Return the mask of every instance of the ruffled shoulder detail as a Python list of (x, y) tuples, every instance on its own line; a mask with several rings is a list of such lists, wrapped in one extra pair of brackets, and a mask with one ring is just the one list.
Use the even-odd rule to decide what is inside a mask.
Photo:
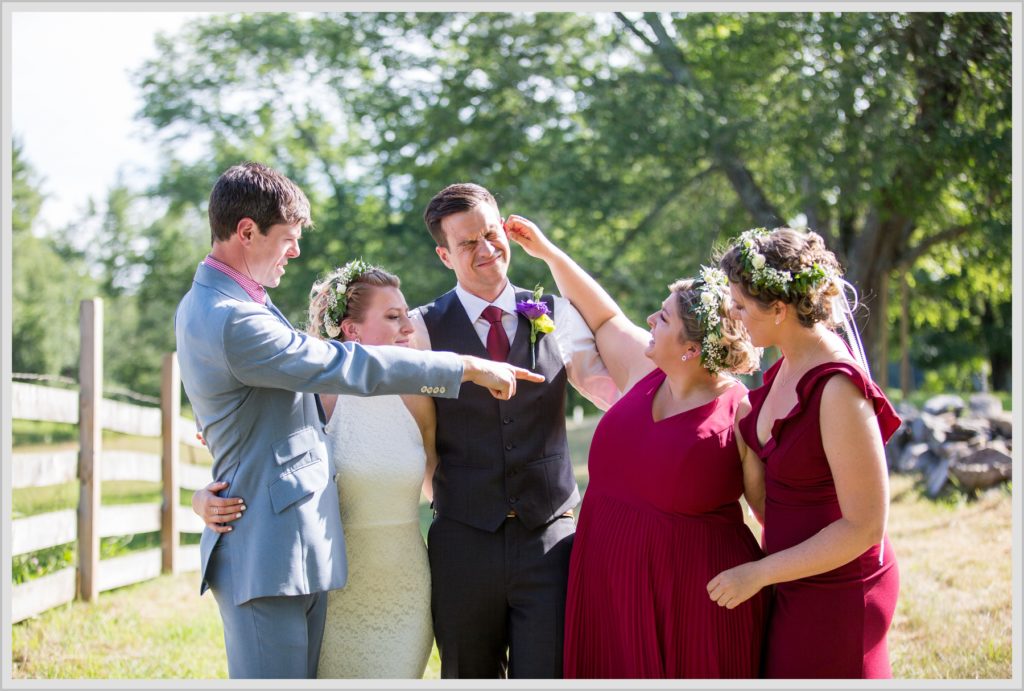
[(838, 373), (844, 375), (857, 386), (866, 399), (871, 400), (879, 427), (883, 442), (886, 443), (901, 425), (902, 420), (880, 387), (857, 365), (847, 362), (827, 362), (810, 369), (803, 376), (797, 385), (798, 401), (797, 408), (802, 408), (805, 401), (810, 400), (816, 388)]

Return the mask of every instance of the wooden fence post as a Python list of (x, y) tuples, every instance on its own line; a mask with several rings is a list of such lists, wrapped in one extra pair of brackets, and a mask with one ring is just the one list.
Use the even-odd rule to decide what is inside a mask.
[(86, 601), (93, 601), (98, 597), (99, 541), (99, 516), (101, 501), (101, 475), (100, 460), (102, 439), (101, 428), (101, 415), (103, 372), (103, 308), (102, 299), (82, 300), (80, 307), (79, 433), (80, 445), (78, 474), (80, 482), (80, 493), (78, 511), (78, 541), (79, 597)]
[(179, 421), (181, 402), (179, 369), (175, 351), (164, 355), (162, 369), (161, 400), (162, 424), (161, 428), (162, 442), (162, 487), (163, 499), (161, 517), (162, 570), (166, 573), (176, 573), (178, 569), (179, 528), (177, 515), (179, 500)]

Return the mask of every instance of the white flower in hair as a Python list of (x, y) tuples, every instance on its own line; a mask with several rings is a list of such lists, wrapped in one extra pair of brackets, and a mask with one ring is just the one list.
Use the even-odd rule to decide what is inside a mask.
[(701, 363), (710, 373), (717, 373), (725, 367), (726, 350), (721, 332), (721, 317), (720, 312), (725, 299), (728, 282), (726, 275), (719, 269), (702, 266), (699, 280), (694, 284), (699, 294), (699, 302), (693, 310), (700, 327), (705, 333), (702, 339), (701, 356)]
[(764, 255), (760, 253), (754, 253), (751, 258), (751, 263), (754, 269), (760, 269), (764, 267), (766, 262), (766, 259)]
[(334, 322), (331, 318), (329, 314), (325, 312), (323, 322), (325, 330), (329, 338), (335, 338), (339, 336), (341, 332), (340, 325)]

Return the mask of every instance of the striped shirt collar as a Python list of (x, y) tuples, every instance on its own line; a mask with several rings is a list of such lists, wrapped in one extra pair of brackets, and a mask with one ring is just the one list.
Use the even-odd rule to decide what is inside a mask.
[(267, 301), (267, 292), (264, 287), (249, 277), (242, 274), (230, 266), (216, 259), (211, 255), (207, 255), (203, 262), (206, 265), (223, 273), (237, 282), (250, 297), (256, 302), (262, 305), (266, 305)]

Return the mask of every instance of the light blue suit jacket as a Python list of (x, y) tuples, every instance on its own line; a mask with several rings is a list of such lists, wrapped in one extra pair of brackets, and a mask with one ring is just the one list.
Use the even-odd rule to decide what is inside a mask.
[(228, 550), (235, 605), (263, 596), (307, 594), (344, 587), (348, 575), (334, 466), (325, 449), (323, 417), (313, 393), (341, 393), (363, 395), (427, 392), (435, 396), (458, 397), (463, 369), (460, 357), (451, 353), (432, 353), (391, 346), (365, 348), (357, 344), (324, 341), (296, 331), (268, 299), (266, 307), (253, 301), (236, 281), (217, 270), (200, 263), (192, 287), (179, 304), (174, 322), (182, 383), (213, 459), (212, 478), (230, 483), (226, 494), (243, 498), (248, 509), (228, 533), (218, 534), (206, 527), (200, 542), (202, 577), (201, 593), (207, 589), (206, 571), (215, 543)]

